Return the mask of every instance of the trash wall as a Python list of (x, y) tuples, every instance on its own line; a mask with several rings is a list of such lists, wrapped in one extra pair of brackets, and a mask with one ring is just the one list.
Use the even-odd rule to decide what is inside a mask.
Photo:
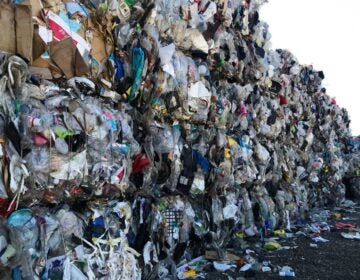
[(345, 199), (345, 188), (342, 181), (349, 164), (344, 155), (350, 134), (348, 113), (331, 99), (322, 84), (325, 74), (309, 65), (301, 65), (289, 50), (271, 50), (269, 26), (258, 17), (264, 0), (174, 1), (100, 1), (20, 0), (0, 4), (0, 25), (4, 35), (0, 40), (1, 141), (0, 212), (0, 270), (16, 279), (168, 279), (177, 275), (176, 268), (179, 263), (203, 255), (206, 250), (220, 251), (229, 246), (237, 234), (252, 236), (279, 228), (289, 228), (292, 222), (303, 220), (309, 208), (339, 203)]

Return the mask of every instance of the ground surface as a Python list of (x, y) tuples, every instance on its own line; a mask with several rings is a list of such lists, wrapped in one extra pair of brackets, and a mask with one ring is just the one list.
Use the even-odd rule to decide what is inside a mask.
[[(257, 241), (248, 242), (249, 248), (253, 247), (257, 254), (258, 259), (271, 262), (272, 272), (262, 272), (260, 264), (252, 266), (255, 269), (245, 272), (240, 272), (237, 267), (232, 270), (225, 273), (212, 272), (205, 274), (205, 279), (232, 279), (236, 280), (245, 279), (284, 279), (288, 278), (295, 279), (307, 279), (311, 280), (322, 279), (349, 279), (360, 280), (360, 240), (352, 240), (346, 239), (341, 236), (341, 232), (348, 232), (348, 230), (338, 230), (332, 227), (336, 222), (353, 223), (360, 227), (360, 207), (356, 207), (336, 209), (331, 209), (331, 213), (337, 213), (341, 214), (341, 218), (332, 217), (328, 219), (328, 223), (331, 227), (330, 232), (323, 232), (319, 235), (330, 242), (322, 243), (317, 243), (317, 247), (311, 247), (310, 243), (315, 243), (310, 236), (300, 236), (293, 238), (285, 239), (278, 241), (284, 246), (297, 247), (291, 249), (276, 251), (269, 251), (261, 248), (261, 244)], [(295, 273), (295, 277), (280, 277), (278, 269), (286, 265), (292, 267)]]

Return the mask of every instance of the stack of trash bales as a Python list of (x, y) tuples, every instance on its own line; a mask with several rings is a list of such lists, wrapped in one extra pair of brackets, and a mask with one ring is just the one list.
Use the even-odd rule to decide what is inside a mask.
[(357, 199), (360, 198), (360, 140), (360, 136), (350, 136), (347, 141), (347, 145), (344, 154), (344, 159), (347, 161), (348, 167), (344, 177), (343, 176), (343, 181), (346, 187), (347, 195), (349, 197)]
[(1, 3), (0, 20), (4, 35), (0, 39), (1, 142), (0, 213), (0, 270), (3, 275), (12, 275), (13, 279), (166, 279), (175, 277), (177, 264), (201, 255), (208, 249), (221, 250), (229, 245), (238, 232), (254, 237), (261, 229), (270, 232), (276, 228), (289, 228), (291, 222), (305, 219), (305, 213), (310, 207), (341, 203), (346, 195), (342, 179), (349, 165), (343, 156), (350, 133), (348, 112), (327, 95), (322, 83), (325, 74), (299, 62), (288, 50), (271, 50), (269, 26), (259, 18), (259, 8), (266, 0), (137, 1), (133, 0), (108, 1), (22, 0), (7, 4)]

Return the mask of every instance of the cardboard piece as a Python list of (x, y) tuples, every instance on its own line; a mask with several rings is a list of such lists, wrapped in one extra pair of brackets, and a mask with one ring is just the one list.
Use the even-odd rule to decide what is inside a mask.
[(75, 55), (76, 47), (72, 42), (72, 38), (68, 37), (59, 42), (54, 41), (50, 45), (50, 57), (53, 62), (60, 68), (65, 75), (67, 79), (69, 79), (76, 75), (74, 70), (75, 64)]
[(71, 37), (72, 39), (73, 44), (76, 45), (77, 49), (79, 50), (80, 54), (86, 56), (86, 54), (90, 52), (91, 48), (91, 45), (83, 38), (78, 34), (74, 32), (72, 32), (70, 28), (64, 20), (60, 17), (54, 13), (50, 11), (47, 15), (47, 19), (48, 27), (52, 30), (53, 34), (53, 41), (57, 41), (58, 42), (68, 37)]
[(91, 38), (92, 36), (91, 44), (91, 55), (95, 58), (98, 63), (104, 63), (107, 59), (110, 53), (113, 52), (113, 41), (111, 33), (111, 20), (106, 16), (102, 17), (98, 14), (92, 14), (92, 16), (87, 19), (87, 29), (91, 31)]
[[(99, 62), (104, 63), (107, 59), (110, 50), (112, 51), (111, 33), (109, 38), (105, 37), (106, 32), (102, 32), (96, 28), (96, 34), (93, 46), (90, 45), (81, 35), (70, 30), (68, 25), (55, 13), (58, 9), (62, 2), (58, 0), (46, 0), (44, 6), (52, 8), (46, 15), (46, 23), (52, 42), (48, 39), (46, 43), (42, 37), (46, 32), (39, 33), (39, 25), (45, 25), (45, 23), (42, 12), (43, 7), (41, 0), (24, 0), (21, 3), (16, 5), (15, 8), (8, 4), (0, 3), (0, 25), (2, 28), (2, 35), (0, 39), (0, 50), (11, 53), (17, 53), (29, 62), (29, 64), (35, 67), (48, 67), (52, 74), (58, 76), (64, 73), (68, 79), (76, 75), (83, 75), (89, 72), (88, 66), (85, 60), (89, 60), (89, 54), (94, 46), (95, 57)], [(45, 51), (49, 51), (50, 55), (50, 60), (42, 57)]]
[(107, 58), (106, 48), (105, 41), (100, 32), (93, 32), (92, 47), (91, 53), (94, 58), (100, 63), (103, 63)]
[(41, 15), (42, 5), (41, 0), (30, 0), (30, 2), (32, 10), (32, 16), (35, 17), (41, 17)]
[(30, 0), (25, 0), (14, 8), (10, 5), (6, 4), (0, 4), (0, 23), (1, 29), (0, 46), (0, 50), (12, 53), (18, 53), (30, 62), (32, 61), (32, 46), (33, 34), (32, 13), (32, 9), (31, 5)]
[(50, 45), (50, 57), (53, 62), (58, 66), (65, 75), (67, 79), (69, 79), (75, 76), (80, 76), (85, 74), (88, 72), (88, 68), (77, 49), (77, 48), (73, 43), (72, 38), (68, 37), (59, 42), (53, 41)]
[(57, 14), (61, 9), (64, 9), (64, 5), (61, 0), (44, 0), (43, 3), (45, 9), (48, 9)]
[(35, 59), (32, 64), (33, 67), (46, 68), (48, 68), (50, 64), (49, 63), (49, 59), (45, 59), (45, 58), (40, 57), (36, 59)]
[(34, 27), (33, 42), (33, 61), (34, 61), (40, 57), (45, 51), (47, 46), (40, 36), (39, 33), (39, 26), (35, 25)]
[(15, 53), (16, 51), (16, 36), (14, 27), (15, 25), (15, 10), (11, 6), (6, 4), (0, 3), (0, 24), (1, 28), (0, 45), (0, 50), (8, 52)]
[(16, 40), (16, 52), (26, 58), (31, 64), (32, 60), (33, 43), (32, 45), (33, 36), (32, 11), (30, 0), (25, 0), (20, 4), (16, 5), (15, 12), (15, 20), (16, 26), (15, 24)]

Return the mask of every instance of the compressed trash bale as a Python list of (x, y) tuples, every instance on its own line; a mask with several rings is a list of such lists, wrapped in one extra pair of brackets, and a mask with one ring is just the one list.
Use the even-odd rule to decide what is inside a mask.
[[(0, 206), (2, 247), (0, 251), (1, 269), (27, 279), (51, 278), (59, 275), (65, 279), (163, 279), (176, 276), (176, 265), (183, 260), (204, 254), (206, 250), (221, 250), (231, 244), (237, 234), (254, 236), (260, 232), (270, 232), (276, 228), (289, 228), (292, 222), (304, 219), (306, 211), (315, 206), (342, 203), (346, 192), (342, 180), (349, 168), (349, 115), (330, 98), (322, 84), (324, 73), (299, 63), (294, 55), (287, 50), (271, 50), (269, 26), (258, 17), (263, 0), (232, 1), (171, 2), (160, 0), (149, 3), (145, 1), (67, 2), (43, 0), (43, 13), (36, 13), (35, 35), (45, 46), (29, 64), (14, 54), (2, 53), (0, 57), (0, 91), (3, 97), (0, 103)], [(45, 80), (34, 68), (47, 68), (53, 79)], [(54, 51), (54, 46), (65, 46), (56, 51), (73, 56), (60, 59)]]

